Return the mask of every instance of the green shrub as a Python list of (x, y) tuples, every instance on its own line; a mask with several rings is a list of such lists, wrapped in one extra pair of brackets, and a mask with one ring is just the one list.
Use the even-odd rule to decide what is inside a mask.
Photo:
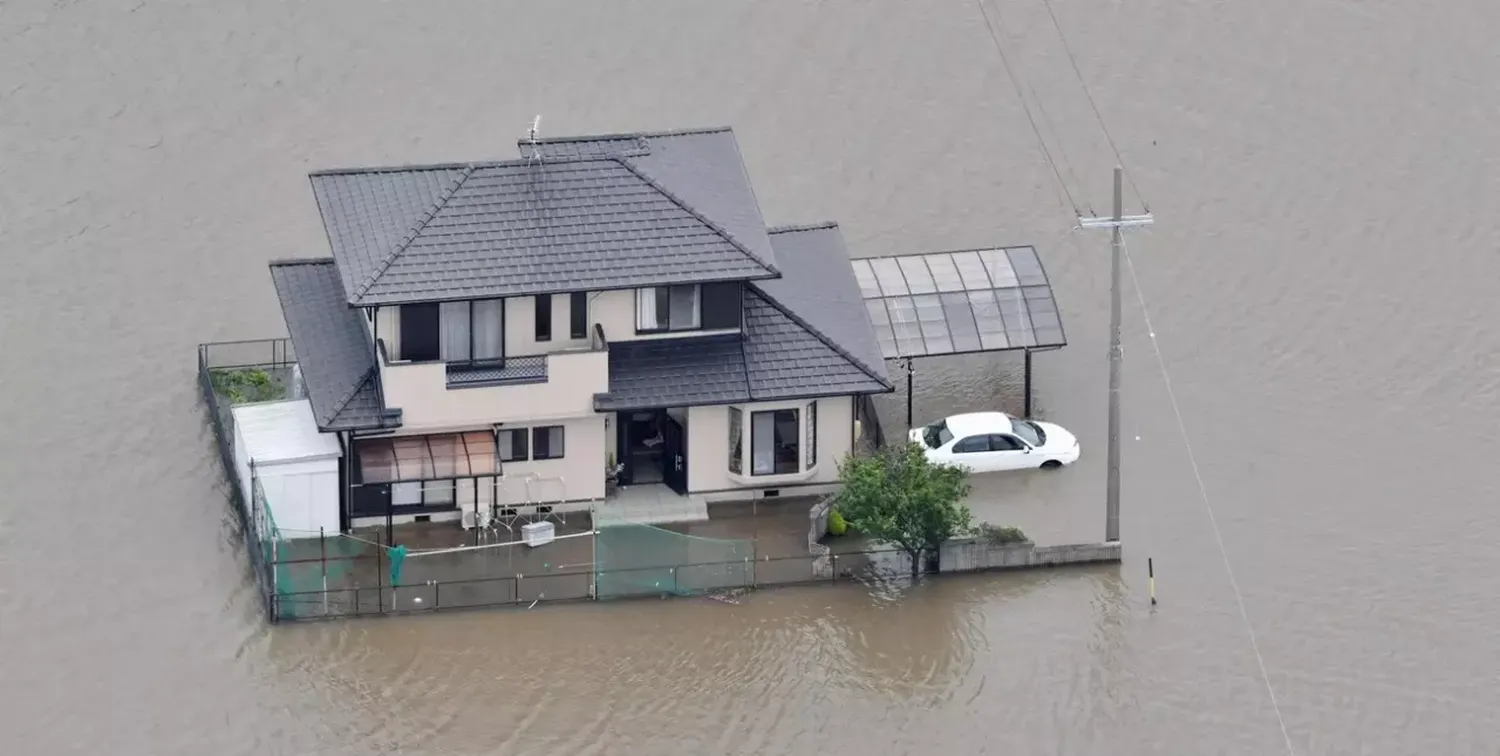
[(257, 369), (220, 370), (211, 373), (211, 381), (215, 390), (229, 399), (231, 404), (236, 404), (277, 400), (285, 397), (285, 391), (281, 383), (264, 370)]
[(838, 510), (834, 509), (829, 514), (827, 524), (827, 531), (829, 535), (836, 537), (846, 535), (848, 528), (848, 524)]
[(1031, 539), (1019, 528), (1007, 526), (998, 526), (983, 522), (976, 530), (976, 535), (995, 545), (1001, 545), (1027, 542)]

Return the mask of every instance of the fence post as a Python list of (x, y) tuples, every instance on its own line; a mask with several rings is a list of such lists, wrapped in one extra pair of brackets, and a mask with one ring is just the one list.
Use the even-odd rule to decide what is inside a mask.
[(838, 554), (830, 554), (832, 568), (831, 573), (831, 582), (838, 582)]
[(748, 589), (758, 587), (755, 582), (749, 557), (744, 557), (744, 571), (743, 575), (744, 583), (744, 587)]
[(381, 540), (379, 534), (376, 535), (377, 549), (377, 607), (379, 613), (384, 613), (383, 598), (384, 556), (384, 546), (379, 544)]
[(441, 605), (440, 596), (440, 582), (434, 581), (433, 586), (433, 605), (432, 610), (435, 611), (439, 609)]
[(514, 599), (516, 603), (521, 603), (520, 591), (520, 587), (523, 576), (521, 573), (517, 573), (514, 579)]

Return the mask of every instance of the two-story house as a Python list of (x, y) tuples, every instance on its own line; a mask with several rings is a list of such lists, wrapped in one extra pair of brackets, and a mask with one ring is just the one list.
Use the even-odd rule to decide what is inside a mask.
[(627, 490), (651, 485), (694, 502), (755, 497), (769, 490), (814, 492), (836, 481), (838, 463), (854, 444), (856, 396), (893, 390), (837, 225), (766, 228), (732, 131), (720, 129), (522, 141), (520, 159), (495, 162), (320, 171), (310, 177), (333, 257), (275, 262), (270, 268), (318, 430), (336, 435), (342, 448), (340, 522), (345, 529), (378, 517), (447, 519), (467, 509), (532, 502), (606, 507), (606, 479), (612, 463)]

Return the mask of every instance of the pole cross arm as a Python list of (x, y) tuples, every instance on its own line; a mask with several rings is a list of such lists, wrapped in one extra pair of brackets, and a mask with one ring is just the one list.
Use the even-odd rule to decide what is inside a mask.
[(1130, 216), (1122, 216), (1118, 218), (1108, 217), (1078, 217), (1080, 229), (1120, 228), (1146, 226), (1151, 225), (1154, 221), (1153, 215), (1149, 214)]

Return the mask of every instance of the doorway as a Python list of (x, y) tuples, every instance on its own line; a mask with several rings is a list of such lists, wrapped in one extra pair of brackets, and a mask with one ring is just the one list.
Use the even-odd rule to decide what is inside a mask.
[(621, 483), (627, 485), (665, 484), (676, 493), (685, 495), (687, 490), (687, 416), (685, 408), (643, 410), (619, 414), (617, 446), (622, 452)]

